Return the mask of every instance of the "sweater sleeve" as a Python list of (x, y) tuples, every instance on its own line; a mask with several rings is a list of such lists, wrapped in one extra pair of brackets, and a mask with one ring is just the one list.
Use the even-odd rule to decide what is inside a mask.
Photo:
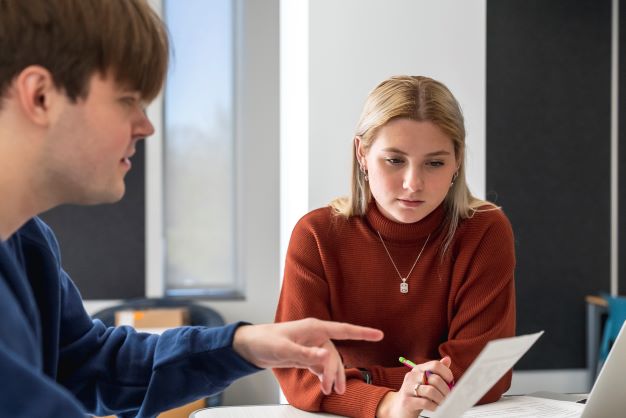
[[(301, 220), (293, 231), (286, 257), (284, 278), (275, 321), (280, 322), (311, 317), (327, 320), (332, 320), (329, 310), (330, 302), (329, 292), (320, 255), (319, 242), (315, 233), (306, 222)], [(379, 402), (391, 389), (365, 383), (357, 369), (346, 369), (346, 392), (342, 395), (333, 394), (325, 395), (321, 392), (318, 378), (307, 370), (295, 369), (274, 369), (275, 374), (289, 403), (298, 408), (309, 411), (322, 411), (345, 416), (374, 417)]]
[[(441, 356), (449, 355), (452, 360), (451, 368), (456, 380), (460, 378), (489, 340), (515, 336), (515, 298), (514, 277), (515, 259), (513, 233), (509, 221), (499, 209), (486, 212), (478, 212), (475, 217), (487, 217), (488, 227), (475, 225), (483, 222), (468, 220), (466, 233), (455, 257), (452, 273), (452, 289), (448, 306), (449, 329), (447, 341), (440, 345), (439, 349)], [(478, 403), (495, 402), (510, 386), (512, 374), (510, 370), (496, 383)]]

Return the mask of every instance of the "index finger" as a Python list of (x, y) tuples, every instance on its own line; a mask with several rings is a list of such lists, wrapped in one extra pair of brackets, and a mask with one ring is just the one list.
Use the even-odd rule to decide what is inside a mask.
[(322, 326), (326, 333), (328, 338), (338, 340), (354, 340), (377, 341), (381, 340), (384, 335), (382, 331), (374, 328), (359, 326), (346, 323), (327, 321), (321, 321)]

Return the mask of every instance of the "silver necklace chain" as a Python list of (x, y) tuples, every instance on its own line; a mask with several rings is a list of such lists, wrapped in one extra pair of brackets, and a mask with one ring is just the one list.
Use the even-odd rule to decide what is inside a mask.
[(421, 256), (430, 238), (430, 234), (428, 235), (426, 240), (423, 245), (409, 272), (405, 277), (402, 276), (387, 247), (379, 231), (377, 230), (378, 235), (381, 242), (388, 256), (398, 275), (402, 282), (400, 285), (400, 293), (408, 293), (408, 283), (405, 283), (410, 276)]

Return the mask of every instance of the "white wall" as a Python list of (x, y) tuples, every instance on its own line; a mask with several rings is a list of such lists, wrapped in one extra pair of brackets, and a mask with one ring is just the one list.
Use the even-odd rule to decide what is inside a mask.
[(483, 197), (485, 186), (485, 62), (486, 0), (384, 0), (315, 0), (310, 2), (310, 152), (309, 156), (310, 172), (309, 195), (311, 208), (325, 205), (333, 198), (348, 193), (353, 133), (366, 96), (378, 83), (389, 76), (401, 74), (430, 76), (444, 82), (458, 99), (464, 111), (468, 133), (468, 177), (472, 191)]

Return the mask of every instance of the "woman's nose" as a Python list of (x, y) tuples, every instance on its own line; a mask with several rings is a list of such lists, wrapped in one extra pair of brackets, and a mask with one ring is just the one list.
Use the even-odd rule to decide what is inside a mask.
[(422, 190), (423, 186), (423, 182), (422, 173), (419, 168), (411, 168), (406, 171), (403, 184), (403, 188), (404, 188), (412, 192), (418, 191)]

